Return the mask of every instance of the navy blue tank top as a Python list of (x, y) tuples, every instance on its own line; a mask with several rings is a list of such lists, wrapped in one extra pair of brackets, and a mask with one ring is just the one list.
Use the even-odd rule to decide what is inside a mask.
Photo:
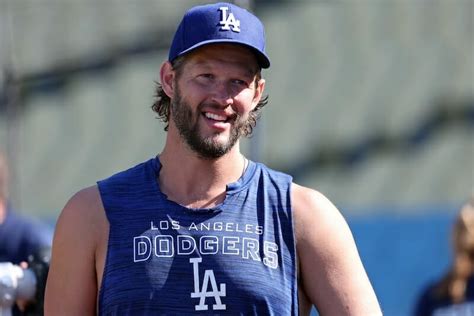
[(157, 157), (97, 183), (110, 227), (107, 254), (99, 296), (99, 315), (186, 315), (190, 314), (215, 315), (298, 315), (298, 304), (295, 241), (290, 196), (291, 176), (272, 170), (259, 163), (251, 162), (242, 177), (236, 182), (228, 185), (225, 199), (220, 205), (207, 209), (190, 209), (169, 200), (160, 190), (157, 177), (161, 166)]

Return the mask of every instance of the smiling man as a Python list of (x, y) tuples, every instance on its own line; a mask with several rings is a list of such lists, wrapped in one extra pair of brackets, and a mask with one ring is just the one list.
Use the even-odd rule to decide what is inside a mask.
[(287, 315), (308, 314), (313, 304), (321, 315), (381, 315), (379, 305), (361, 262), (349, 228), (336, 207), (319, 192), (294, 184), (290, 176), (249, 160), (240, 152), (239, 139), (250, 134), (266, 101), (262, 96), (266, 85), (260, 70), (271, 65), (266, 53), (263, 24), (253, 14), (232, 4), (220, 3), (195, 7), (186, 12), (175, 34), (167, 60), (161, 67), (156, 101), (152, 108), (166, 124), (166, 144), (159, 155), (141, 164), (115, 175), (79, 192), (67, 203), (57, 223), (46, 295), (46, 315), (161, 315), (217, 314), (222, 315)]

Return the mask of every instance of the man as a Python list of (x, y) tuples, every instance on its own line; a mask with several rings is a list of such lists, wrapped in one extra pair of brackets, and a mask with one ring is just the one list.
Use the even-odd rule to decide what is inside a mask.
[[(33, 256), (38, 256), (47, 253), (51, 246), (52, 234), (52, 230), (44, 224), (19, 215), (12, 209), (8, 201), (9, 191), (9, 169), (5, 155), (0, 151), (0, 263), (5, 262), (21, 265), (24, 269), (28, 266), (26, 262)], [(18, 306), (28, 315), (42, 308), (42, 296), (37, 292), (38, 301), (34, 302), (17, 300), (17, 305), (13, 305), (12, 315), (23, 315)], [(6, 282), (4, 287), (0, 286), (0, 303), (3, 298), (1, 289), (6, 290), (12, 286), (8, 281), (12, 276), (5, 271), (0, 271), (0, 284), (4, 276)], [(38, 288), (44, 293), (44, 282), (38, 279), (39, 284)], [(2, 303), (7, 305), (8, 299)], [(2, 311), (0, 307), (0, 316)], [(15, 284), (12, 288), (16, 288)]]
[(10, 262), (16, 264), (28, 261), (29, 256), (51, 246), (52, 234), (52, 230), (45, 225), (19, 215), (14, 212), (8, 200), (8, 193), (9, 171), (5, 155), (0, 150), (0, 262)]
[(248, 160), (239, 152), (239, 138), (250, 133), (265, 101), (262, 97), (266, 81), (261, 78), (261, 69), (269, 67), (270, 63), (265, 51), (264, 29), (259, 19), (242, 8), (226, 3), (193, 7), (186, 13), (174, 36), (167, 61), (161, 66), (158, 99), (153, 108), (166, 123), (167, 137), (165, 146), (159, 156), (105, 180), (76, 194), (66, 205), (59, 218), (53, 244), (52, 259), (47, 287), (45, 312), (49, 315), (89, 315), (97, 313), (106, 315), (207, 314), (226, 314), (283, 315), (308, 314), (313, 303), (322, 315), (381, 315), (375, 295), (360, 260), (348, 226), (336, 208), (320, 193), (293, 183), (290, 176), (269, 169), (263, 165)]

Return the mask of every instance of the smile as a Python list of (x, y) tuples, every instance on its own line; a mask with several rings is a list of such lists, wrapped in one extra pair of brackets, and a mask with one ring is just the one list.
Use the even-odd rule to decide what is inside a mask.
[(225, 116), (214, 114), (215, 113), (204, 112), (204, 116), (209, 119), (220, 122), (227, 122), (228, 118)]

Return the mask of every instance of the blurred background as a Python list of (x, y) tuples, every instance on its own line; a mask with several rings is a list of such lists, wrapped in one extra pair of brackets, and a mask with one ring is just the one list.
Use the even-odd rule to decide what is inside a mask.
[[(248, 0), (234, 2), (253, 10), (266, 25), (268, 53), (273, 65), (264, 72), (270, 101), (252, 138), (242, 144), (247, 155), (272, 167), (293, 174), (295, 182), (320, 190), (339, 207), (351, 226), (363, 261), (386, 315), (409, 315), (422, 288), (445, 272), (450, 262), (450, 231), (456, 212), (474, 191), (474, 2), (470, 0), (388, 0), (382, 1)], [(60, 211), (71, 195), (79, 189), (158, 154), (164, 144), (165, 132), (151, 109), (159, 67), (166, 58), (172, 36), (185, 10), (192, 5), (214, 1), (134, 0), (69, 1), (47, 0), (0, 0), (0, 146), (7, 154), (11, 167), (10, 201), (19, 212), (46, 221), (53, 226)]]

